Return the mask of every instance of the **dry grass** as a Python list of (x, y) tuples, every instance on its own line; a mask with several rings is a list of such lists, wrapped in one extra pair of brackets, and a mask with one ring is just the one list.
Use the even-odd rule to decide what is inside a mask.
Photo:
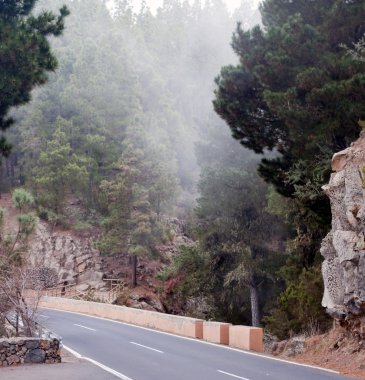
[(349, 337), (343, 328), (337, 327), (325, 334), (321, 335), (313, 335), (306, 338), (305, 347), (305, 353), (295, 356), (294, 360), (300, 362), (327, 368), (338, 371), (342, 374), (358, 379), (365, 380), (365, 342), (355, 338)]

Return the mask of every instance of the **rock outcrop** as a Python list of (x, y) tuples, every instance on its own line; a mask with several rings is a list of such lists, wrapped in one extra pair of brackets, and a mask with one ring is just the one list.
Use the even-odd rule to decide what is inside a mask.
[(78, 236), (68, 231), (51, 231), (50, 227), (45, 223), (40, 221), (37, 227), (37, 231), (31, 240), (28, 255), (31, 267), (35, 268), (46, 267), (54, 269), (58, 275), (58, 282), (64, 284), (80, 284), (91, 283), (95, 288), (95, 284), (103, 285), (102, 280), (104, 274), (101, 270), (101, 261), (99, 252), (94, 247), (94, 240), (90, 237)]
[(321, 253), (325, 259), (322, 266), (322, 271), (325, 289), (322, 304), (331, 316), (345, 324), (362, 326), (365, 321), (365, 242), (364, 238), (365, 230), (365, 192), (364, 188), (365, 166), (365, 134), (362, 134), (359, 139), (348, 148), (334, 155), (332, 161), (332, 174), (328, 185), (323, 186), (323, 190), (330, 197), (332, 216), (332, 229), (322, 242)]
[(170, 237), (169, 241), (159, 245), (156, 247), (159, 252), (168, 259), (170, 259), (175, 255), (179, 254), (179, 250), (181, 246), (192, 246), (196, 244), (187, 234), (185, 221), (181, 220), (177, 218), (173, 218), (165, 216), (162, 221), (164, 226), (169, 232)]

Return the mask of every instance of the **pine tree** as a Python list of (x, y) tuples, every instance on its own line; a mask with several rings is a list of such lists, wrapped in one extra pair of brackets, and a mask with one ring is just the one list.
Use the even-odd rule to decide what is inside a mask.
[[(57, 62), (51, 51), (47, 36), (59, 36), (64, 28), (64, 19), (69, 13), (67, 7), (62, 7), (58, 16), (50, 12), (45, 11), (35, 17), (31, 13), (37, 0), (20, 1), (16, 0), (1, 0), (0, 5), (0, 31), (1, 39), (0, 54), (1, 58), (0, 63), (0, 128), (3, 132), (15, 122), (8, 114), (11, 107), (20, 105), (29, 101), (32, 88), (45, 83), (47, 79), (46, 72), (56, 70)], [(10, 146), (3, 137), (0, 141), (0, 152), (4, 155), (9, 155)]]
[(68, 194), (79, 194), (84, 192), (88, 180), (89, 174), (87, 168), (87, 160), (73, 153), (70, 145), (68, 142), (66, 134), (62, 131), (62, 127), (66, 122), (60, 118), (57, 121), (58, 127), (48, 142), (44, 151), (40, 153), (37, 166), (33, 167), (32, 172), (32, 185), (37, 195), (37, 199), (44, 212), (50, 211), (57, 214), (62, 217), (64, 210), (64, 203)]
[(104, 222), (104, 233), (98, 245), (103, 254), (117, 254), (126, 253), (130, 256), (132, 273), (131, 286), (137, 286), (137, 269), (138, 257), (152, 255), (155, 251), (155, 246), (162, 238), (162, 229), (159, 219), (164, 203), (168, 204), (175, 194), (176, 184), (176, 175), (167, 164), (163, 163), (164, 152), (141, 127), (136, 126), (127, 128), (125, 140), (123, 142), (123, 154), (114, 169), (117, 173), (113, 179), (101, 182), (101, 190), (107, 206), (108, 214)]
[[(327, 232), (331, 219), (329, 203), (320, 187), (327, 182), (331, 171), (330, 162), (333, 153), (347, 147), (358, 135), (361, 129), (358, 120), (365, 118), (365, 65), (361, 62), (355, 62), (343, 47), (358, 43), (364, 35), (365, 2), (338, 0), (266, 0), (260, 6), (264, 27), (256, 27), (246, 31), (239, 23), (232, 39), (232, 46), (240, 60), (239, 66), (224, 67), (216, 81), (217, 86), (214, 104), (215, 110), (228, 124), (234, 137), (247, 147), (259, 153), (265, 153), (270, 150), (274, 151), (273, 155), (266, 155), (259, 167), (260, 174), (267, 181), (273, 184), (279, 193), (290, 199), (289, 218), (296, 229), (297, 236), (288, 243), (291, 255), (284, 269), (287, 289), (282, 296), (282, 300), (297, 298), (298, 305), (306, 297), (312, 300), (310, 294), (304, 295), (311, 287), (304, 282), (310, 277), (312, 285), (317, 287), (316, 295), (321, 294), (319, 267), (320, 263), (319, 244)], [(289, 306), (281, 309), (288, 321), (288, 326), (295, 326), (296, 331), (305, 328), (305, 320), (300, 313)], [(321, 321), (320, 299), (310, 303), (318, 306), (312, 309), (314, 315)]]
[[(358, 41), (364, 33), (363, 17), (365, 13), (365, 5), (363, 1), (347, 2), (342, 0), (330, 1), (311, 1), (308, 7), (308, 1), (269, 1), (263, 2), (261, 9), (265, 30), (257, 27), (245, 32), (239, 24), (232, 40), (232, 47), (240, 59), (240, 66), (223, 68), (216, 82), (218, 86), (216, 92), (215, 109), (229, 125), (234, 136), (245, 146), (259, 153), (274, 149), (282, 154), (279, 158), (263, 160), (260, 169), (261, 175), (276, 186), (277, 190), (287, 196), (297, 196), (298, 185), (315, 182), (310, 168), (313, 163), (321, 160), (324, 151), (328, 153), (326, 159), (329, 163), (330, 153), (344, 148), (357, 137), (360, 130), (357, 120), (363, 116), (365, 65), (352, 63), (340, 45)], [(305, 206), (315, 211), (327, 209), (327, 222), (329, 209), (320, 205), (327, 202), (322, 195), (311, 192), (304, 198)], [(301, 160), (308, 168), (296, 182), (288, 178), (290, 172)], [(323, 168), (322, 185), (329, 176), (329, 165)]]

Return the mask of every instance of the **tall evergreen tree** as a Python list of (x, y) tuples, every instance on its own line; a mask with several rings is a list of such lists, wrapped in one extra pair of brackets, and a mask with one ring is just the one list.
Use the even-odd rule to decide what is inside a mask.
[[(296, 197), (301, 190), (300, 186), (308, 182), (316, 186), (325, 182), (328, 175), (328, 166), (323, 169), (321, 179), (313, 178), (312, 162), (320, 161), (325, 151), (327, 163), (331, 152), (344, 148), (356, 137), (360, 129), (356, 121), (364, 115), (363, 102), (365, 98), (364, 81), (365, 66), (351, 62), (340, 45), (358, 41), (365, 32), (363, 17), (365, 13), (365, 3), (361, 1), (349, 2), (341, 0), (312, 2), (312, 8), (303, 0), (283, 1), (264, 1), (261, 7), (265, 29), (257, 27), (245, 32), (239, 23), (232, 41), (233, 48), (240, 59), (240, 65), (225, 67), (216, 81), (217, 87), (214, 105), (218, 114), (228, 122), (234, 136), (245, 146), (257, 152), (275, 149), (282, 154), (279, 158), (263, 160), (259, 170), (263, 177), (274, 184), (282, 194)], [(306, 206), (323, 214), (325, 199), (321, 194), (309, 191), (301, 197)], [(290, 173), (300, 162), (305, 169), (299, 178), (290, 178)]]
[[(46, 72), (56, 70), (57, 62), (51, 51), (47, 36), (59, 36), (64, 28), (64, 19), (69, 13), (67, 7), (62, 7), (58, 16), (50, 12), (45, 11), (37, 16), (31, 14), (37, 0), (1, 0), (0, 5), (0, 31), (1, 39), (0, 54), (1, 58), (0, 63), (0, 128), (3, 132), (15, 121), (8, 114), (11, 107), (23, 104), (30, 100), (30, 92), (34, 87), (45, 83), (47, 79)], [(10, 147), (3, 136), (0, 141), (0, 152), (4, 155), (9, 154)]]
[[(319, 265), (319, 245), (329, 226), (331, 218), (328, 200), (321, 190), (321, 186), (328, 181), (330, 170), (330, 160), (333, 153), (346, 147), (356, 138), (361, 128), (357, 120), (365, 118), (365, 65), (361, 62), (354, 62), (342, 46), (358, 42), (364, 34), (365, 1), (327, 0), (312, 1), (300, 0), (265, 0), (260, 7), (264, 26), (245, 30), (239, 23), (232, 39), (232, 46), (240, 60), (239, 66), (225, 66), (216, 80), (217, 85), (214, 103), (215, 111), (228, 123), (234, 137), (247, 147), (261, 154), (273, 149), (274, 155), (264, 158), (259, 167), (260, 174), (267, 181), (273, 184), (279, 193), (292, 199), (291, 207), (296, 212), (291, 214), (292, 222), (296, 227), (297, 236), (289, 246), (293, 255), (288, 264), (286, 276), (288, 291), (300, 298), (306, 290), (304, 271), (312, 270), (313, 278), (321, 273), (311, 267)], [(304, 327), (302, 318), (296, 330)], [(313, 280), (318, 288), (319, 281)], [(292, 313), (288, 318), (295, 318)]]
[(48, 210), (62, 216), (65, 199), (69, 193), (79, 194), (85, 191), (88, 178), (87, 164), (86, 160), (72, 152), (71, 147), (67, 140), (66, 134), (61, 129), (61, 125), (65, 122), (59, 118), (58, 123), (60, 127), (56, 130), (48, 142), (44, 151), (40, 153), (38, 164), (32, 170), (32, 179), (31, 184), (37, 194), (38, 202), (43, 208), (46, 213)]
[[(275, 272), (283, 261), (283, 247), (281, 243), (285, 236), (285, 230), (279, 219), (268, 212), (267, 205), (268, 187), (256, 172), (258, 158), (247, 150), (243, 150), (225, 134), (214, 132), (210, 139), (219, 138), (219, 140), (208, 145), (201, 145), (199, 151), (200, 162), (203, 166), (201, 178), (199, 182), (200, 196), (197, 201), (198, 230), (201, 249), (208, 254), (210, 265), (210, 276), (213, 280), (212, 288), (216, 295), (218, 309), (226, 310), (227, 305), (230, 311), (229, 319), (233, 322), (247, 322), (243, 311), (246, 307), (251, 312), (249, 322), (254, 326), (260, 326), (262, 315), (269, 309), (270, 297), (279, 289), (278, 284), (272, 282)], [(232, 302), (224, 305), (227, 294)], [(268, 287), (273, 288), (269, 292)]]
[[(103, 254), (121, 254), (126, 253), (130, 256), (132, 267), (132, 277), (131, 282), (132, 286), (137, 286), (137, 267), (138, 257), (151, 255), (156, 251), (155, 246), (162, 238), (162, 227), (159, 220), (160, 213), (163, 209), (163, 203), (168, 204), (174, 197), (177, 184), (176, 179), (176, 173), (171, 166), (163, 165), (163, 161), (161, 148), (153, 142), (153, 138), (149, 136), (138, 126), (128, 127), (125, 140), (123, 142), (123, 152), (120, 159), (114, 167), (117, 173), (113, 179), (101, 182), (101, 189), (106, 203), (107, 213), (104, 223), (104, 233), (99, 243), (99, 248)], [(168, 159), (165, 155), (164, 159)]]

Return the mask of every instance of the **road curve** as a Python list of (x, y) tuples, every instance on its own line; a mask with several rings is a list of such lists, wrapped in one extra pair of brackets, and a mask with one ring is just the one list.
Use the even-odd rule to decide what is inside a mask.
[(290, 363), (247, 352), (176, 336), (109, 320), (73, 313), (40, 308), (40, 320), (42, 324), (63, 337), (63, 344), (82, 355), (106, 367), (122, 379), (139, 380), (231, 380), (235, 379), (250, 380), (333, 380), (350, 379), (331, 372), (310, 367)]

